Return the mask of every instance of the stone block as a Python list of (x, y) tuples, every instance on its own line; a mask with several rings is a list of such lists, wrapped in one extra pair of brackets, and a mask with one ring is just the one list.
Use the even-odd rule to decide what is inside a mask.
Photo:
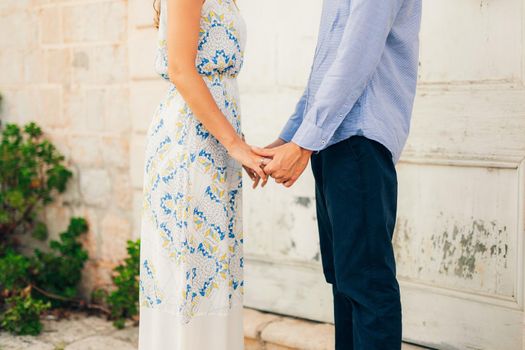
[(69, 4), (63, 7), (63, 25), (64, 41), (67, 43), (107, 42), (113, 43), (122, 41), (126, 38), (127, 20), (127, 12), (126, 1), (117, 1), (93, 2), (89, 3)]
[(88, 225), (88, 232), (80, 237), (83, 245), (88, 252), (89, 257), (91, 261), (92, 260), (99, 258), (99, 239), (100, 227), (99, 223), (101, 215), (99, 212), (100, 210), (96, 208), (88, 207), (80, 203), (73, 207), (72, 216), (81, 217), (87, 221)]
[[(2, 50), (7, 48), (28, 49), (32, 47), (36, 47), (38, 40), (38, 18), (36, 13), (26, 8), (22, 9), (12, 10), (1, 15), (2, 20), (0, 22), (1, 44)], [(8, 32), (8, 35), (3, 34)]]
[(158, 105), (165, 97), (167, 89), (167, 84), (160, 80), (152, 81), (144, 81), (131, 84), (130, 89), (130, 109), (133, 131), (138, 132), (145, 133), (149, 127), (152, 118)]
[(108, 204), (111, 197), (111, 183), (109, 175), (107, 171), (103, 169), (85, 169), (80, 172), (80, 187), (82, 198), (87, 205), (104, 207)]
[[(45, 137), (51, 141), (57, 149), (65, 158), (68, 163), (71, 158), (69, 143), (69, 138), (67, 134), (61, 131), (51, 130), (46, 128), (44, 131), (45, 133)], [(75, 189), (75, 186), (71, 180), (68, 184), (68, 191)], [(61, 198), (62, 201), (68, 201), (72, 199), (68, 197), (66, 198)], [(76, 169), (71, 169), (74, 174), (74, 178), (76, 175), (75, 173)], [(70, 164), (67, 165), (69, 168)]]
[[(273, 344), (280, 346), (273, 349), (277, 350), (282, 348), (286, 349), (319, 350), (331, 350), (335, 348), (334, 337), (334, 329), (333, 325), (323, 324), (294, 319), (284, 319), (277, 322), (273, 322), (266, 326), (261, 333), (261, 339), (269, 344)], [(267, 345), (267, 349), (272, 348)]]
[[(71, 54), (69, 49), (48, 49), (45, 53), (45, 59), (47, 70), (47, 74), (46, 79), (48, 83), (61, 84), (66, 85), (70, 83), (71, 79)], [(39, 62), (42, 67), (42, 62)]]
[(121, 134), (129, 132), (131, 128), (130, 106), (129, 89), (126, 87), (111, 87), (106, 90), (105, 103), (106, 114), (105, 117), (105, 130), (108, 132)]
[(42, 125), (57, 129), (62, 129), (68, 127), (68, 121), (63, 118), (61, 107), (62, 90), (58, 87), (40, 88), (36, 91), (35, 99), (26, 101), (26, 103), (29, 101), (37, 106), (35, 113), (38, 113)]
[(135, 189), (133, 192), (133, 201), (132, 222), (133, 226), (132, 233), (133, 239), (140, 238), (141, 230), (141, 224), (143, 208), (143, 191)]
[(106, 107), (105, 90), (101, 89), (84, 89), (74, 88), (65, 91), (63, 104), (64, 114), (64, 119), (70, 121), (71, 125), (73, 131), (84, 133), (91, 132), (100, 132), (105, 130), (105, 115)]
[(265, 313), (252, 309), (245, 308), (243, 312), (243, 316), (244, 320), (243, 324), (245, 337), (252, 339), (259, 339), (262, 331), (268, 325), (273, 322), (280, 321), (281, 317), (273, 314)]
[(71, 124), (71, 131), (76, 131), (85, 132), (88, 126), (86, 120), (86, 116), (84, 95), (84, 91), (78, 87), (73, 87), (64, 89), (63, 94), (63, 104), (62, 108), (65, 119), (70, 120)]
[(122, 44), (106, 45), (97, 46), (77, 47), (72, 50), (72, 84), (111, 84), (126, 83), (128, 76), (128, 62), (126, 46)]
[(116, 207), (125, 211), (129, 213), (133, 206), (133, 193), (131, 183), (127, 169), (125, 171), (121, 171), (117, 173), (113, 174), (112, 178), (113, 182), (113, 192), (112, 201)]
[(34, 0), (4, 0), (0, 2), (0, 14), (3, 14), (11, 12), (17, 10), (22, 10), (27, 8), (31, 3), (31, 1), (36, 1)]
[(54, 202), (46, 206), (44, 210), (44, 219), (46, 223), (49, 233), (49, 237), (52, 239), (57, 239), (60, 233), (66, 231), (71, 215), (71, 209), (65, 206), (58, 202)]
[(130, 171), (132, 183), (134, 189), (143, 189), (143, 181), (145, 150), (145, 136), (140, 134), (133, 134), (131, 141), (130, 154)]
[(23, 63), (24, 67), (23, 72), (23, 82), (29, 84), (47, 83), (47, 65), (42, 62), (46, 62), (45, 51), (41, 49), (35, 45), (28, 49), (24, 51), (23, 56)]
[(101, 236), (100, 234), (101, 242), (101, 259), (107, 261), (119, 261), (125, 257), (127, 253), (126, 250), (126, 244), (127, 240), (131, 239), (131, 226), (128, 218), (110, 211), (106, 213), (101, 223)]
[(129, 165), (129, 139), (125, 137), (103, 136), (101, 139), (101, 149), (103, 150), (102, 155), (106, 168), (110, 168), (127, 169)]
[(5, 99), (5, 114), (10, 116), (11, 121), (23, 124), (32, 121), (34, 121), (45, 127), (59, 128), (63, 128), (67, 126), (66, 122), (62, 117), (62, 112), (60, 108), (61, 98), (61, 88), (51, 86), (47, 87), (36, 87), (26, 86), (26, 87), (9, 90), (3, 90), (2, 93)]
[(114, 268), (121, 262), (123, 258), (122, 259), (108, 260), (97, 260), (96, 279), (96, 285), (100, 286), (104, 286), (107, 288), (111, 288), (114, 284), (112, 280), (113, 272)]
[(155, 13), (152, 7), (152, 2), (140, 0), (129, 0), (129, 18), (130, 24), (134, 27), (153, 27), (154, 21), (154, 15)]
[(0, 84), (19, 85), (28, 83), (32, 84), (45, 83), (47, 78), (46, 74), (47, 70), (45, 56), (45, 52), (36, 46), (28, 48), (16, 47), (2, 47), (0, 54), (0, 66), (5, 67), (0, 75)]
[(264, 346), (262, 343), (257, 340), (245, 337), (244, 342), (244, 349), (247, 350), (265, 350)]
[(47, 7), (41, 8), (38, 12), (39, 22), (40, 38), (40, 42), (45, 45), (48, 44), (57, 44), (61, 43), (63, 39), (61, 23), (62, 23), (62, 11), (61, 7), (56, 6), (54, 7)]
[(81, 283), (80, 284), (80, 288), (81, 296), (85, 298), (90, 298), (91, 294), (91, 291), (101, 287), (106, 287), (112, 284), (108, 283), (103, 283), (99, 276), (100, 269), (98, 262), (94, 257), (90, 255), (90, 259), (86, 263), (83, 270)]
[(278, 344), (269, 343), (265, 344), (265, 350), (302, 350), (304, 349), (297, 348), (293, 348), (285, 346), (283, 346)]
[[(20, 48), (6, 47), (2, 46), (2, 48), (0, 51), (0, 67), (4, 67), (0, 76), (0, 84), (19, 84), (23, 82), (25, 74), (25, 68), (24, 64), (25, 50)], [(3, 93), (7, 93), (4, 88)]]
[(156, 78), (160, 79), (155, 71), (155, 63), (157, 48), (157, 30), (152, 27), (134, 29), (130, 30), (128, 43), (130, 72), (130, 78), (135, 79)]
[[(92, 136), (76, 134), (71, 134), (69, 141), (70, 148), (72, 161), (77, 164), (84, 167), (88, 166), (95, 167), (99, 167), (103, 165), (103, 154), (100, 143), (100, 138), (97, 136)], [(80, 176), (82, 176), (82, 172), (81, 170)]]
[(25, 89), (15, 88), (7, 89), (2, 89), (3, 103), (2, 123), (6, 123), (8, 122), (12, 123), (25, 124), (29, 122), (40, 122), (35, 113), (36, 107), (32, 104), (28, 104), (26, 101), (34, 96), (32, 89)]

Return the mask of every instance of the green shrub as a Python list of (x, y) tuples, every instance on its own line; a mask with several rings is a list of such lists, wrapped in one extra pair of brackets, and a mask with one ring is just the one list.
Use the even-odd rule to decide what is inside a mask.
[(30, 295), (32, 294), (26, 292), (6, 299), (7, 309), (1, 317), (1, 327), (9, 332), (20, 335), (36, 335), (40, 333), (42, 328), (42, 325), (40, 321), (40, 314), (50, 307), (50, 303), (35, 299)]
[[(60, 239), (49, 242), (50, 252), (44, 252), (38, 249), (35, 250), (35, 254), (32, 260), (33, 280), (35, 285), (49, 293), (65, 298), (75, 298), (78, 294), (78, 285), (81, 280), (83, 267), (88, 258), (88, 254), (79, 241), (80, 236), (88, 231), (88, 226), (86, 221), (82, 218), (72, 218), (66, 231), (60, 234)], [(53, 304), (58, 306), (63, 304), (58, 300), (54, 300)]]
[[(64, 158), (49, 141), (44, 139), (40, 128), (31, 122), (22, 128), (13, 124), (7, 124), (0, 135), (0, 325), (2, 329), (18, 334), (37, 334), (41, 331), (40, 314), (51, 307), (77, 306), (98, 310), (106, 314), (113, 320), (116, 327), (120, 328), (124, 326), (126, 319), (136, 319), (138, 314), (140, 241), (128, 241), (128, 257), (114, 269), (113, 281), (116, 288), (110, 292), (101, 289), (93, 293), (94, 305), (78, 298), (78, 286), (82, 276), (82, 271), (88, 256), (79, 239), (88, 229), (87, 222), (81, 218), (72, 218), (66, 231), (59, 235), (59, 239), (49, 242), (49, 249), (45, 251), (36, 248), (32, 255), (26, 256), (20, 252), (15, 238), (17, 234), (30, 233), (35, 239), (46, 240), (48, 231), (46, 225), (38, 220), (41, 209), (52, 200), (55, 194), (63, 192), (72, 174), (64, 165)], [(109, 310), (104, 307), (102, 303), (108, 304)]]
[(50, 142), (43, 137), (42, 131), (35, 123), (29, 123), (22, 128), (14, 124), (7, 124), (0, 132), (0, 324), (2, 329), (18, 334), (37, 334), (41, 331), (40, 314), (51, 307), (87, 304), (76, 298), (83, 268), (88, 256), (79, 240), (81, 234), (87, 232), (87, 222), (81, 218), (71, 219), (68, 229), (60, 235), (59, 239), (50, 242), (48, 251), (34, 250), (34, 254), (26, 255), (19, 251), (16, 235), (29, 233), (35, 238), (42, 240), (47, 239), (47, 226), (38, 219), (42, 208), (52, 201), (54, 195), (65, 191), (68, 182), (73, 173), (64, 166), (64, 158)]
[(128, 256), (121, 265), (117, 266), (114, 270), (114, 275), (112, 279), (117, 288), (107, 296), (107, 301), (115, 327), (123, 329), (126, 319), (137, 317), (139, 310), (138, 300), (139, 292), (140, 250), (140, 240), (127, 242), (127, 248)]
[(53, 144), (43, 138), (42, 130), (34, 123), (30, 123), (21, 128), (15, 124), (8, 124), (2, 129), (0, 144), (0, 245), (14, 244), (11, 240), (14, 234), (29, 232), (42, 239), (47, 237), (47, 230), (44, 224), (38, 220), (39, 210), (45, 205), (51, 202), (53, 193), (66, 191), (66, 184), (73, 174), (64, 166), (64, 158), (57, 150)]
[(5, 298), (2, 315), (0, 315), (2, 328), (17, 334), (27, 334), (34, 335), (40, 333), (41, 325), (39, 319), (40, 313), (51, 307), (62, 307), (80, 303), (80, 299), (75, 299), (78, 293), (78, 285), (82, 276), (82, 270), (88, 257), (87, 253), (79, 242), (80, 235), (87, 232), (88, 227), (84, 219), (74, 217), (70, 222), (68, 229), (60, 235), (60, 240), (54, 240), (49, 243), (50, 251), (45, 253), (35, 248), (33, 256), (27, 257), (11, 248), (7, 249), (4, 255), (0, 257), (0, 281), (1, 293)]
[(4, 292), (15, 290), (19, 290), (26, 287), (30, 282), (30, 259), (11, 249), (8, 249), (4, 256), (0, 256), (0, 290)]

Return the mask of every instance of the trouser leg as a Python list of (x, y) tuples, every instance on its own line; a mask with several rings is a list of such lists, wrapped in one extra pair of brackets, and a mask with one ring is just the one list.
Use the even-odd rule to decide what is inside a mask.
[[(397, 181), (395, 169), (389, 151), (378, 143), (365, 138), (356, 136), (326, 149), (319, 154), (322, 172), (316, 185), (321, 188), (332, 241), (331, 249), (324, 249), (321, 253), (329, 255), (322, 260), (332, 259), (327, 265), (332, 265), (333, 275), (326, 277), (328, 281), (336, 285), (337, 291), (351, 302), (352, 309), (354, 349), (367, 350), (399, 350), (401, 346), (401, 309), (399, 288), (395, 273), (395, 262), (391, 240), (395, 223), (397, 200)], [(336, 321), (336, 329), (340, 328)], [(353, 349), (349, 346), (344, 349)]]

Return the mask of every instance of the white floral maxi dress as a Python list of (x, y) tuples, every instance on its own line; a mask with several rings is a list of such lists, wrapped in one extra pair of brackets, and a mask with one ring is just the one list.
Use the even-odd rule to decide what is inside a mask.
[[(140, 321), (139, 348), (145, 350), (243, 350), (242, 305), (243, 285), (242, 216), (242, 168), (194, 116), (174, 85), (170, 84), (167, 94), (155, 113), (147, 134), (144, 183), (144, 194), (141, 239), (140, 296)], [(236, 78), (242, 66), (245, 32), (245, 25), (233, 0), (206, 0), (203, 6), (196, 67), (209, 88), (217, 104), (237, 132), (241, 133), (238, 91)], [(156, 69), (163, 78), (167, 79), (166, 20), (166, 0), (162, 0), (159, 34), (159, 46)]]

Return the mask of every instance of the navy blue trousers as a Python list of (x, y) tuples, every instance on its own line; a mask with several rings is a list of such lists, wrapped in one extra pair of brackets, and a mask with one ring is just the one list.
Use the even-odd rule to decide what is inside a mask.
[(383, 145), (361, 136), (355, 136), (336, 144), (312, 156), (312, 167), (316, 184), (316, 201), (323, 269), (326, 280), (333, 286), (336, 345), (336, 350), (401, 350), (401, 308), (399, 286), (396, 277), (395, 261), (392, 244), (392, 237), (395, 224), (397, 204), (397, 177), (391, 154)]

